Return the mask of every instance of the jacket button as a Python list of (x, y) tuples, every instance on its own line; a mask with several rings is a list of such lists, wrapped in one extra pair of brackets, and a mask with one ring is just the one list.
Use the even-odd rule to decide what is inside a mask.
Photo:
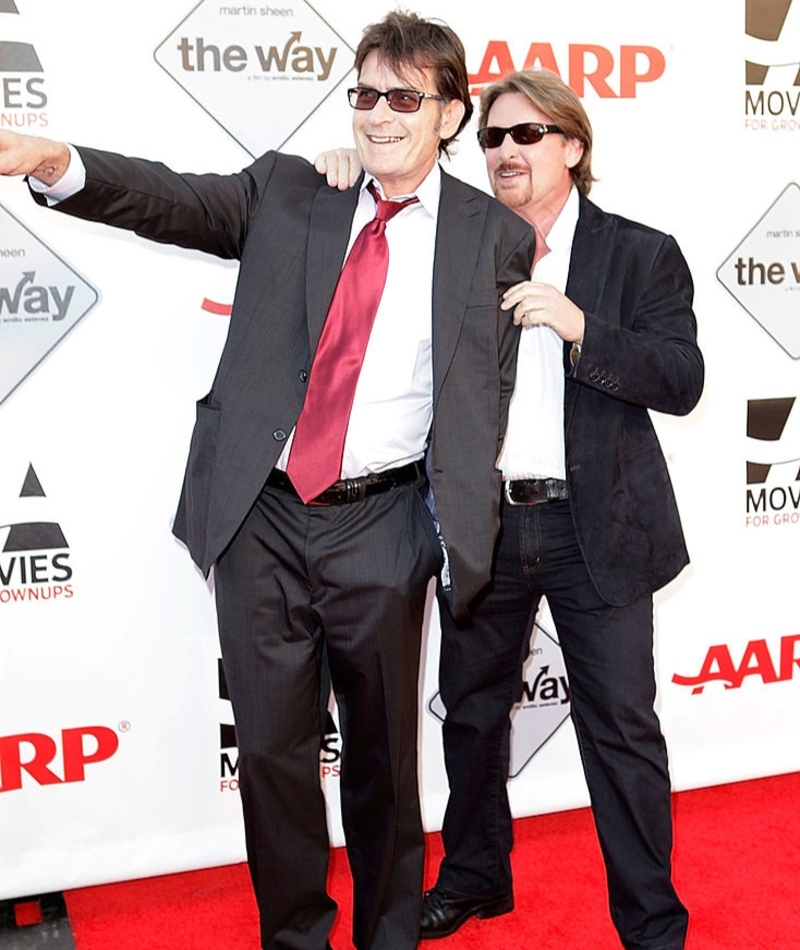
[(308, 377), (308, 372), (305, 370), (301, 370), (298, 375), (301, 382), (305, 383), (307, 381)]
[(287, 432), (281, 428), (275, 430), (272, 434), (275, 440), (281, 442), (286, 440), (287, 436)]

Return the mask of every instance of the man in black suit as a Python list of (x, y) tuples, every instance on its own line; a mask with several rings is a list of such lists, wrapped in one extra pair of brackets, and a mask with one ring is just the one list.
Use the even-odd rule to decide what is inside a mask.
[[(689, 560), (664, 458), (647, 410), (682, 415), (692, 410), (701, 395), (705, 367), (697, 345), (690, 273), (675, 241), (664, 233), (604, 212), (590, 201), (592, 129), (579, 98), (557, 76), (544, 70), (513, 73), (483, 91), (478, 136), (495, 196), (533, 226), (537, 237), (534, 274), (507, 294), (503, 305), (523, 327), (508, 429), (499, 464), (504, 475), (500, 533), (491, 583), (473, 602), (468, 620), (441, 609), (440, 691), (447, 710), (442, 736), (450, 790), (442, 831), (445, 853), (436, 884), (423, 899), (422, 938), (452, 935), (469, 917), (490, 918), (514, 909), (511, 870), (512, 822), (506, 788), (509, 763), (510, 711), (521, 694), (522, 666), (527, 656), (531, 620), (542, 596), (547, 598), (563, 652), (570, 685), (572, 715), (606, 868), (612, 919), (626, 950), (680, 950), (684, 945), (688, 916), (670, 880), (672, 830), (667, 753), (654, 707), (653, 593), (673, 579)], [(353, 153), (338, 150), (317, 160), (333, 184), (357, 171)]]
[(547, 598), (567, 667), (573, 720), (607, 873), (611, 915), (625, 950), (681, 950), (689, 918), (671, 883), (672, 826), (667, 752), (654, 706), (653, 595), (689, 562), (672, 487), (648, 410), (684, 415), (695, 406), (703, 390), (704, 366), (697, 344), (690, 273), (674, 238), (601, 210), (586, 198), (591, 186), (591, 126), (579, 98), (557, 76), (545, 71), (514, 73), (483, 91), (478, 134), (494, 194), (534, 227), (538, 241), (532, 278), (508, 292), (503, 305), (523, 327), (507, 435), (499, 463), (504, 476), (501, 528), (492, 581), (473, 604), (471, 617), (463, 622), (442, 611), (440, 689), (447, 711), (443, 737), (450, 792), (442, 831), (445, 853), (435, 887), (424, 895), (422, 938), (446, 937), (471, 916), (491, 917), (513, 909), (511, 866), (512, 823), (505, 783), (509, 766), (510, 710), (518, 699), (532, 616), (542, 595)]
[[(488, 581), (499, 516), (500, 474), (496, 467), (513, 383), (517, 333), (499, 306), (500, 294), (529, 274), (535, 238), (529, 226), (486, 195), (444, 174), (436, 160), (470, 118), (472, 108), (462, 44), (449, 28), (398, 12), (366, 30), (356, 53), (357, 86), (349, 91), (355, 140), (366, 173), (359, 187), (334, 192), (308, 162), (271, 151), (235, 176), (178, 174), (156, 163), (24, 136), (0, 135), (0, 173), (29, 175), (39, 198), (66, 213), (132, 230), (143, 237), (241, 260), (229, 334), (210, 394), (200, 400), (175, 530), (205, 574), (213, 566), (223, 661), (235, 715), (248, 857), (261, 919), (264, 950), (327, 950), (336, 906), (325, 890), (329, 845), (319, 774), (321, 662), (325, 654), (338, 704), (343, 745), (341, 779), (342, 815), (354, 885), (354, 945), (361, 950), (410, 950), (418, 944), (421, 907), (423, 840), (417, 788), (417, 686), (421, 630), (428, 580), (440, 571), (444, 595), (457, 615)], [(315, 373), (314, 356), (349, 244), (377, 212), (371, 182), (383, 199), (418, 198), (388, 222), (389, 270), (356, 388), (338, 479), (304, 504), (289, 477), (294, 428)]]

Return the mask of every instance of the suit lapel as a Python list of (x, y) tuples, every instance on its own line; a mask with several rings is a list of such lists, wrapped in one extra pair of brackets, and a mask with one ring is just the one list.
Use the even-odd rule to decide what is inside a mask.
[[(434, 262), (433, 311), (433, 331), (434, 406), (455, 350), (463, 321), (472, 276), (481, 246), (482, 229), (470, 226), (467, 221), (483, 213), (483, 206), (472, 190), (442, 171), (442, 186), (438, 213), (436, 246)], [(308, 260), (306, 283), (307, 321), (312, 357), (316, 347), (343, 263), (361, 183), (343, 193), (323, 185), (312, 204), (309, 229)]]
[(611, 263), (617, 226), (613, 217), (604, 213), (585, 197), (581, 195), (579, 217), (573, 242), (566, 292), (567, 297), (584, 311), (596, 312), (601, 301), (607, 277), (611, 270)]
[(472, 191), (456, 179), (443, 172), (438, 214), (433, 287), (433, 343), (434, 409), (441, 387), (454, 353), (463, 322), (472, 276), (477, 268), (475, 263), (480, 252), (483, 229), (474, 227), (467, 221), (483, 213), (483, 206)]
[(342, 268), (349, 239), (352, 222), (360, 191), (360, 183), (344, 192), (322, 185), (312, 205), (310, 216), (306, 278), (307, 325), (312, 356), (316, 348), (339, 275)]
[[(617, 224), (612, 216), (605, 213), (581, 194), (579, 217), (573, 241), (566, 291), (566, 296), (585, 312), (598, 313), (606, 283), (610, 272), (615, 243)], [(572, 385), (565, 388), (566, 414), (568, 420), (578, 394), (578, 387)], [(570, 368), (569, 356), (570, 344), (564, 344), (564, 368), (568, 373)]]

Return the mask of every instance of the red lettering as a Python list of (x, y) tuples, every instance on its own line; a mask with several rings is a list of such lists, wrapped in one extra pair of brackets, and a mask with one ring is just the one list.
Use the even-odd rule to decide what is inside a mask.
[[(65, 782), (83, 781), (85, 777), (85, 765), (105, 760), (109, 758), (116, 752), (119, 745), (119, 740), (115, 732), (107, 727), (96, 726), (90, 727), (68, 729), (62, 730), (62, 735)], [(85, 736), (90, 736), (96, 741), (96, 750), (86, 755), (84, 749), (84, 740)]]
[[(765, 639), (749, 642), (737, 673), (738, 680), (735, 684), (737, 687), (741, 685), (745, 677), (751, 675), (760, 675), (764, 683), (778, 682), (778, 678)], [(751, 666), (751, 660), (755, 660), (755, 665)]]
[[(636, 94), (636, 87), (639, 82), (652, 82), (660, 78), (665, 70), (666, 62), (663, 53), (656, 48), (648, 46), (643, 47), (627, 46), (622, 46), (620, 52), (620, 98), (634, 98)], [(636, 67), (639, 54), (647, 58), (648, 67), (644, 73), (637, 73)]]
[[(584, 97), (584, 79), (588, 80), (591, 85), (601, 98), (616, 98), (617, 96), (605, 80), (610, 75), (614, 68), (614, 60), (610, 51), (601, 46), (590, 44), (569, 45), (569, 75), (568, 84), (579, 97)], [(595, 61), (595, 69), (588, 73), (585, 61), (587, 54), (593, 56)]]
[(780, 662), (780, 680), (784, 681), (792, 679), (795, 666), (800, 667), (800, 659), (795, 654), (795, 646), (800, 640), (800, 634), (786, 636), (781, 639)]
[[(615, 92), (608, 80), (616, 67), (615, 57), (611, 50), (596, 44), (570, 44), (568, 48), (568, 84), (579, 97), (584, 97), (587, 82), (601, 98), (634, 98), (639, 84), (657, 81), (663, 74), (667, 65), (664, 54), (656, 47), (624, 45), (619, 48), (619, 93)], [(483, 58), (477, 72), (468, 74), (471, 95), (479, 95), (483, 86), (498, 81), (518, 68), (526, 70), (541, 68), (562, 75), (551, 43), (532, 42), (521, 68), (515, 65), (507, 41), (489, 40)]]
[[(57, 748), (55, 741), (45, 734), (29, 733), (5, 737), (0, 737), (0, 791), (16, 790), (22, 788), (22, 771), (26, 771), (35, 781), (42, 785), (61, 783), (61, 779), (47, 767), (56, 756)], [(34, 751), (33, 758), (23, 762), (22, 745), (32, 745)]]
[(523, 66), (524, 70), (540, 68), (549, 70), (560, 76), (560, 73), (551, 44), (537, 43), (532, 43)]
[(678, 674), (673, 674), (672, 681), (678, 685), (693, 686), (692, 694), (702, 693), (705, 685), (710, 682), (715, 681), (725, 682), (726, 688), (731, 688), (738, 677), (732, 661), (728, 647), (724, 645), (716, 645), (709, 648), (700, 672), (696, 677), (685, 677)]
[[(0, 793), (22, 788), (22, 773), (27, 772), (34, 781), (41, 785), (47, 785), (81, 781), (85, 780), (85, 765), (109, 759), (117, 750), (120, 741), (113, 730), (102, 726), (92, 726), (62, 730), (64, 779), (60, 777), (48, 767), (56, 757), (58, 749), (55, 740), (45, 734), (31, 733), (0, 737)], [(94, 740), (94, 747), (88, 753), (84, 748), (85, 736)], [(24, 757), (23, 748), (33, 746), (33, 756)]]
[(672, 681), (678, 685), (693, 686), (693, 694), (702, 692), (705, 685), (714, 681), (722, 681), (727, 689), (740, 688), (746, 676), (759, 675), (765, 685), (793, 678), (794, 666), (800, 666), (800, 657), (795, 656), (795, 646), (800, 640), (800, 634), (782, 638), (780, 654), (780, 674), (777, 673), (765, 639), (750, 641), (747, 645), (738, 668), (734, 667), (728, 647), (722, 644), (710, 647), (706, 656), (700, 673), (695, 677), (687, 677), (677, 674), (673, 675)]
[[(507, 43), (503, 41), (489, 41), (481, 64), (476, 74), (469, 74), (468, 78), (471, 85), (482, 86), (497, 81), (510, 72), (516, 69)], [(479, 90), (471, 89), (471, 94), (477, 94)]]

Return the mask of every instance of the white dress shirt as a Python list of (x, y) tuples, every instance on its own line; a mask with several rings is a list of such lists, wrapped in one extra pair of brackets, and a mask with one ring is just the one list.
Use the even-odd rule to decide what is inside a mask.
[[(564, 342), (551, 328), (544, 326), (523, 327), (518, 351), (516, 383), (510, 404), (508, 427), (498, 466), (507, 480), (538, 478), (565, 478), (564, 407)], [(532, 281), (550, 284), (564, 293), (566, 287), (574, 235), (579, 213), (578, 191), (573, 186), (565, 204), (547, 236), (548, 252), (536, 263), (532, 275)]]
[[(357, 385), (345, 441), (341, 474), (345, 479), (404, 465), (423, 457), (432, 417), (432, 301), (433, 267), (441, 177), (440, 167), (436, 164), (415, 192), (420, 202), (407, 207), (388, 222), (385, 231), (389, 248), (389, 265), (386, 283), (372, 329)], [(373, 178), (367, 174), (364, 180), (352, 225), (348, 253), (358, 234), (375, 215), (375, 201), (365, 187)], [(291, 446), (289, 441), (277, 464), (279, 468), (285, 468)]]

